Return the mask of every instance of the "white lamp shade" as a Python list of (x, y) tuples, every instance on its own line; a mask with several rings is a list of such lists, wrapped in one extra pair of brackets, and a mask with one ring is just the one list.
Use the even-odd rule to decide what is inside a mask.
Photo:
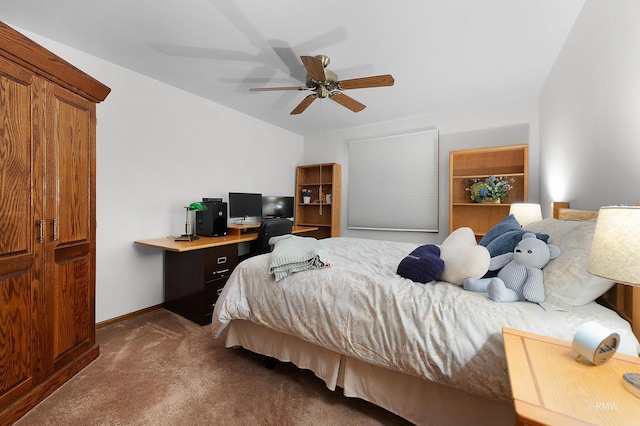
[(510, 214), (513, 214), (516, 219), (521, 226), (524, 226), (530, 223), (542, 220), (541, 208), (540, 204), (528, 203), (513, 203), (510, 208)]
[(601, 207), (598, 216), (587, 271), (592, 274), (620, 283), (640, 286), (640, 207), (622, 206)]

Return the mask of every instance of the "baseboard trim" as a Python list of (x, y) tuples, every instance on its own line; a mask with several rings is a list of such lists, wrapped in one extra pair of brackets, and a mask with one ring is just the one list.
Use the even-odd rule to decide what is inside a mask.
[(136, 311), (120, 316), (107, 320), (100, 322), (96, 324), (96, 329), (102, 328), (111, 325), (151, 312), (159, 309), (163, 309), (163, 304), (159, 304), (153, 306)]

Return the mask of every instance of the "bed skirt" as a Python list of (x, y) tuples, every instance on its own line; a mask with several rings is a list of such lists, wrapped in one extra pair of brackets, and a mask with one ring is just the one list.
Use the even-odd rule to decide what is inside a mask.
[(422, 379), (415, 376), (362, 361), (307, 342), (288, 334), (278, 332), (245, 320), (235, 320), (230, 323), (225, 343), (227, 347), (242, 347), (256, 353), (272, 357), (284, 362), (291, 362), (300, 368), (312, 370), (316, 376), (323, 380), (328, 388), (335, 391), (337, 387), (342, 388), (345, 396), (360, 398), (377, 405), (418, 425), (491, 425), (514, 424), (515, 418), (513, 404), (505, 401), (491, 400), (480, 396)]

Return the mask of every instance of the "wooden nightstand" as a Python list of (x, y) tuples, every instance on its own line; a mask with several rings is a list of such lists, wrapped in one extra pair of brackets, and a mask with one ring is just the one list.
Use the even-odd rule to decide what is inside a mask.
[(550, 338), (508, 328), (504, 328), (503, 333), (506, 355), (516, 415), (516, 424), (582, 425), (586, 424), (611, 425), (637, 425), (640, 421), (640, 399), (628, 392), (623, 385), (622, 374), (629, 372), (640, 373), (640, 358), (616, 353), (606, 364), (598, 366), (576, 361), (577, 354), (571, 349), (571, 342)]

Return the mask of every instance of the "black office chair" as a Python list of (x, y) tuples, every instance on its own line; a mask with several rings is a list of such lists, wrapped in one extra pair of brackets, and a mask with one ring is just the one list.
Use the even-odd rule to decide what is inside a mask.
[(293, 224), (291, 220), (284, 218), (276, 218), (272, 219), (266, 219), (262, 221), (258, 232), (258, 236), (250, 256), (267, 253), (271, 252), (269, 241), (271, 237), (283, 235), (291, 233)]

